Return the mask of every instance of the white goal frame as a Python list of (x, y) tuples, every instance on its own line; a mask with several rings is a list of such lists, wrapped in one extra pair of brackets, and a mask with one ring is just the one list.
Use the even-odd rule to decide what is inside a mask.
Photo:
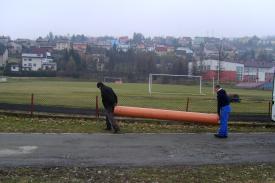
[[(149, 93), (151, 97), (152, 93), (161, 93), (159, 92), (152, 92), (152, 86), (153, 76), (163, 76), (178, 77), (184, 77), (195, 78), (199, 78), (199, 94), (202, 95), (202, 76), (186, 75), (180, 75), (164, 74), (149, 74), (149, 81), (148, 79), (149, 87)], [(171, 92), (170, 94), (172, 94)]]
[[(107, 81), (105, 80), (107, 79), (113, 79), (119, 81), (121, 84), (122, 82), (122, 78), (120, 77), (116, 77), (104, 76), (103, 80), (104, 84), (106, 82), (107, 83), (111, 83)], [(114, 83), (115, 83), (115, 82), (114, 81)]]

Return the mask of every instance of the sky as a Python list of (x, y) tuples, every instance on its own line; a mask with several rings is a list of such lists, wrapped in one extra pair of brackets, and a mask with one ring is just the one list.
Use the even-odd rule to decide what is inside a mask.
[(275, 35), (275, 0), (0, 0), (1, 14), (0, 35), (9, 35), (12, 39), (21, 38), (27, 38), (34, 39), (40, 36), (45, 37), (50, 31), (55, 35), (61, 35), (84, 34), (88, 36), (132, 36), (134, 32), (142, 33), (145, 37), (164, 36), (173, 36), (177, 37), (188, 36), (192, 37), (199, 36), (231, 37), (256, 36), (262, 37)]

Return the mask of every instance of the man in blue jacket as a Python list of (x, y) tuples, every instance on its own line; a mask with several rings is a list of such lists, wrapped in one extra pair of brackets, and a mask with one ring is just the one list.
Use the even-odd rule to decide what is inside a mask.
[(217, 112), (220, 118), (220, 128), (218, 133), (214, 135), (216, 136), (214, 137), (221, 138), (227, 138), (228, 134), (228, 127), (227, 122), (228, 124), (229, 115), (231, 111), (230, 103), (229, 98), (225, 90), (220, 87), (220, 85), (216, 85), (215, 88), (217, 95)]
[(105, 110), (106, 118), (106, 130), (111, 130), (113, 129), (115, 134), (116, 133), (120, 131), (120, 130), (118, 125), (114, 119), (114, 109), (117, 104), (117, 97), (115, 93), (112, 88), (109, 87), (105, 85), (101, 82), (98, 82), (97, 84), (97, 88), (99, 88), (101, 92), (101, 96), (103, 105)]

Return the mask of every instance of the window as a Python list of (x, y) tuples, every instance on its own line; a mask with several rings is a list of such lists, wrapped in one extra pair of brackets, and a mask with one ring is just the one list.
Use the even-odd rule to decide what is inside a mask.
[(36, 64), (34, 62), (33, 66), (36, 67)]
[(28, 63), (28, 66), (32, 66), (32, 64), (30, 63)]
[(26, 57), (25, 59), (24, 57), (24, 61), (27, 61)]
[(29, 61), (32, 61), (31, 57), (30, 59), (29, 57)]
[(237, 66), (236, 69), (236, 77), (237, 81), (242, 81), (243, 79), (243, 67), (239, 66)]
[(28, 64), (24, 64), (25, 68), (27, 65)]

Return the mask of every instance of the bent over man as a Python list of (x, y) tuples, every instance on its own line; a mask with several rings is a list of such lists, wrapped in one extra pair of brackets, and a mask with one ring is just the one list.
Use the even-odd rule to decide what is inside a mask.
[(105, 85), (101, 82), (98, 82), (97, 84), (97, 88), (99, 88), (101, 92), (101, 96), (103, 105), (105, 110), (106, 120), (106, 130), (114, 130), (114, 133), (116, 133), (120, 130), (118, 125), (114, 119), (114, 109), (117, 104), (117, 97), (115, 93), (112, 88)]

